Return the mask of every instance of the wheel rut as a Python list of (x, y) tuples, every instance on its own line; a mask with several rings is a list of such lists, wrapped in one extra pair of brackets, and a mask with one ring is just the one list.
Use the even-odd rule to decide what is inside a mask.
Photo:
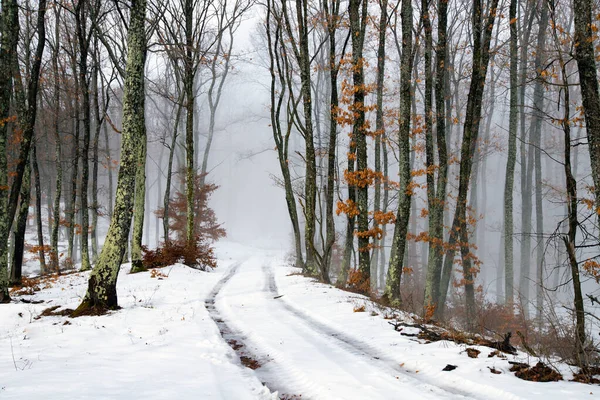
[[(254, 371), (262, 367), (261, 357), (251, 351), (245, 341), (245, 336), (237, 332), (225, 321), (216, 306), (216, 300), (222, 289), (231, 279), (236, 274), (243, 262), (238, 262), (230, 268), (230, 270), (218, 281), (205, 300), (205, 307), (214, 323), (216, 324), (223, 339), (234, 351), (239, 359), (240, 364), (250, 370)], [(261, 380), (262, 384), (272, 393), (282, 393), (280, 385), (274, 383)], [(293, 399), (290, 397), (279, 397), (284, 400)], [(268, 362), (267, 359), (262, 362)]]
[(419, 378), (401, 367), (399, 362), (385, 355), (379, 350), (365, 342), (358, 340), (339, 330), (325, 324), (312, 317), (285, 300), (283, 295), (279, 293), (273, 269), (267, 265), (263, 265), (262, 270), (266, 277), (267, 283), (266, 285), (274, 300), (279, 302), (280, 306), (295, 317), (301, 320), (308, 327), (314, 331), (328, 337), (339, 346), (349, 352), (362, 357), (368, 359), (370, 363), (377, 366), (388, 373), (395, 374), (400, 374), (416, 383), (429, 385), (440, 390), (440, 392), (453, 395), (458, 398), (465, 398), (476, 399), (481, 398), (468, 392), (444, 385), (439, 382), (428, 379)]

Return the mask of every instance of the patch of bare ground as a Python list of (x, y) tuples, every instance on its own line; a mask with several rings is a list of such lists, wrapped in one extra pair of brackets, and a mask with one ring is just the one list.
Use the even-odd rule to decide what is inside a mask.
[(589, 384), (600, 384), (600, 367), (589, 367), (584, 369), (580, 369), (579, 372), (575, 373), (572, 381)]
[(250, 357), (241, 354), (240, 359), (242, 365), (253, 370), (255, 370), (261, 367), (261, 364), (256, 360)]
[(511, 372), (515, 372), (515, 376), (521, 379), (536, 382), (550, 382), (563, 380), (562, 375), (550, 367), (540, 361), (535, 366), (531, 367), (529, 364), (516, 362), (509, 362), (512, 366), (510, 369)]
[(49, 307), (43, 310), (38, 316), (34, 317), (35, 320), (39, 320), (43, 317), (52, 316), (70, 316), (73, 311), (72, 309), (65, 309), (59, 310), (61, 306), (60, 305), (56, 305), (56, 306)]

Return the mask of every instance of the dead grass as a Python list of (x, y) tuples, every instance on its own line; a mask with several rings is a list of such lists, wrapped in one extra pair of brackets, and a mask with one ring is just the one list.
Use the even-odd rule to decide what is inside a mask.
[(536, 382), (550, 382), (563, 380), (562, 375), (556, 371), (540, 361), (536, 365), (532, 367), (525, 363), (509, 362), (513, 365), (510, 369), (511, 372), (515, 372), (515, 376), (521, 379)]
[(584, 369), (580, 369), (579, 372), (575, 373), (572, 381), (589, 384), (600, 384), (600, 367), (591, 367)]
[(54, 306), (44, 309), (38, 316), (34, 317), (35, 320), (39, 320), (43, 317), (52, 316), (70, 316), (74, 310), (70, 309), (66, 309), (60, 310), (58, 309), (62, 306), (58, 305)]

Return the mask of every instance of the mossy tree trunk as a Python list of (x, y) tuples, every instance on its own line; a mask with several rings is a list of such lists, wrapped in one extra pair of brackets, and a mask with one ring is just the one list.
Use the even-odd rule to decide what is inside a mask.
[(401, 277), (406, 249), (406, 239), (410, 215), (412, 191), (411, 187), (410, 154), (411, 106), (412, 97), (411, 88), (413, 42), (412, 34), (413, 24), (413, 13), (411, 0), (402, 0), (401, 10), (402, 30), (402, 48), (400, 72), (400, 87), (399, 150), (399, 174), (400, 178), (398, 207), (396, 217), (385, 290), (384, 295), (392, 305), (399, 305), (401, 301), (400, 292)]
[(10, 195), (7, 200), (8, 186), (6, 156), (7, 123), (9, 115), (10, 97), (13, 87), (13, 79), (11, 75), (19, 76), (18, 60), (14, 56), (17, 51), (17, 46), (19, 29), (18, 10), (17, 2), (4, 0), (2, 4), (2, 22), (3, 30), (0, 45), (0, 90), (0, 126), (0, 219), (0, 303), (9, 301), (8, 289), (7, 252), (8, 237), (17, 208), (23, 180), (26, 171), (29, 167), (28, 163), (36, 119), (38, 86), (43, 53), (46, 41), (45, 34), (45, 23), (46, 1), (40, 0), (36, 21), (37, 41), (31, 67), (27, 66), (29, 72), (26, 98), (27, 103), (23, 100), (16, 102), (19, 110), (19, 123), (22, 134), (18, 158), (10, 191)]
[(10, 230), (8, 216), (8, 202), (9, 188), (8, 183), (7, 146), (8, 123), (10, 116), (10, 102), (12, 90), (12, 60), (17, 48), (19, 32), (18, 13), (18, 5), (16, 0), (2, 0), (2, 8), (1, 21), (2, 33), (0, 39), (0, 303), (5, 303), (10, 301), (9, 291), (8, 260), (8, 238)]
[(145, 170), (146, 164), (147, 148), (146, 133), (144, 127), (143, 138), (138, 150), (136, 169), (135, 191), (134, 210), (134, 220), (131, 247), (131, 260), (132, 264), (131, 273), (141, 272), (147, 269), (143, 266), (142, 259), (142, 243), (144, 222), (145, 210), (146, 180), (146, 175)]
[(430, 236), (427, 273), (430, 275), (426, 280), (425, 304), (433, 305), (436, 312), (439, 308), (439, 296), (444, 249), (442, 245), (444, 238), (443, 231), (448, 169), (448, 162), (446, 132), (446, 124), (448, 120), (446, 114), (446, 101), (448, 85), (446, 60), (447, 50), (447, 16), (448, 2), (444, 0), (438, 0), (437, 6), (438, 12), (438, 40), (436, 51), (435, 101), (436, 113), (436, 134), (439, 165), (434, 200), (430, 210), (429, 221)]
[(115, 206), (108, 233), (97, 263), (94, 267), (90, 275), (87, 292), (80, 306), (75, 310), (74, 315), (83, 315), (92, 311), (101, 311), (118, 308), (116, 285), (122, 259), (126, 249), (130, 229), (133, 207), (137, 166), (141, 147), (146, 139), (144, 105), (145, 101), (144, 72), (146, 57), (145, 17), (146, 13), (146, 0), (132, 0), (127, 41), (128, 50), (123, 99), (123, 123), (120, 166), (118, 177)]
[[(597, 209), (600, 210), (600, 97), (596, 63), (595, 46), (592, 18), (592, 10), (594, 2), (590, 0), (573, 0), (573, 9), (575, 29), (575, 57), (577, 64), (588, 140), (593, 182)], [(600, 211), (597, 216), (600, 218)]]

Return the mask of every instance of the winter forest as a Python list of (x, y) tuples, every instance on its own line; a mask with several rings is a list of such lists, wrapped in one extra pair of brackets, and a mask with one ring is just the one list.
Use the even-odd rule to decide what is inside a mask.
[[(26, 383), (43, 376), (40, 390), (55, 397), (116, 398), (152, 398), (373, 398), (588, 398), (600, 385), (600, 56), (600, 1), (586, 0), (0, 0), (0, 398), (35, 398), (37, 392)], [(167, 382), (180, 383), (191, 372), (221, 377), (165, 389), (158, 374), (149, 387), (131, 385), (125, 372), (136, 365), (187, 371)], [(75, 360), (65, 371), (102, 367), (110, 386), (83, 386), (96, 378), (84, 376), (73, 393), (56, 385), (62, 359)], [(88, 339), (107, 343), (92, 361), (78, 356)], [(126, 355), (118, 367), (105, 354)], [(537, 389), (523, 381), (552, 382)], [(53, 346), (69, 349), (71, 356), (62, 355)]]

